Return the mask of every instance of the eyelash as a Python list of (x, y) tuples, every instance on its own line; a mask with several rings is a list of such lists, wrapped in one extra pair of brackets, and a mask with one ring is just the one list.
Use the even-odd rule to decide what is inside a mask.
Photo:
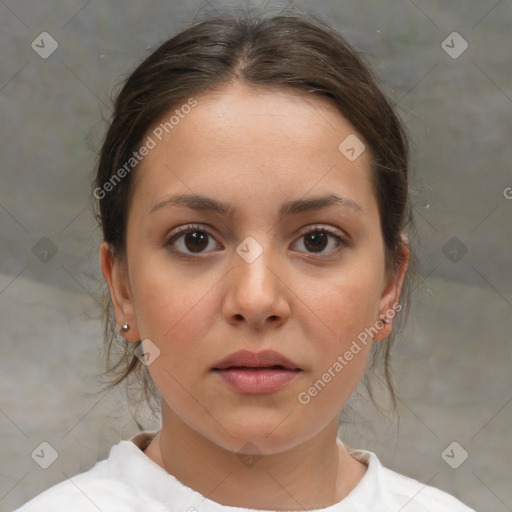
[[(173, 246), (176, 241), (183, 236), (189, 233), (198, 232), (206, 233), (209, 237), (214, 238), (212, 234), (203, 226), (199, 225), (190, 225), (186, 226), (180, 226), (173, 235), (166, 240), (165, 245), (170, 247), (172, 252), (182, 259), (192, 260), (203, 257), (202, 255), (208, 253), (200, 253), (194, 254), (184, 253), (177, 250)], [(311, 252), (307, 254), (318, 255), (322, 258), (330, 257), (337, 254), (347, 246), (348, 244), (347, 240), (339, 235), (331, 228), (327, 226), (314, 226), (305, 231), (301, 232), (299, 239), (311, 233), (325, 233), (334, 239), (338, 245), (336, 249), (327, 253), (317, 253)], [(323, 254), (328, 254), (328, 256), (320, 256)]]

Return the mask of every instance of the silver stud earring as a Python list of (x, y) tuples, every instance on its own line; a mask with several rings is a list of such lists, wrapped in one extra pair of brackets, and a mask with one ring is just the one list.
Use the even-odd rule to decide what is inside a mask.
[(121, 327), (121, 331), (123, 332), (127, 332), (130, 328), (129, 324), (127, 323), (123, 323)]

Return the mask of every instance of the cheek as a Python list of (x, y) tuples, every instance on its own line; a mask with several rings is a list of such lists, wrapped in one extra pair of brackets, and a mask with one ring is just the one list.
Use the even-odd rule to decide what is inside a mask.
[(379, 317), (378, 313), (382, 276), (377, 265), (368, 258), (354, 258), (329, 278), (318, 281), (310, 280), (307, 285), (297, 291), (308, 299), (304, 301), (309, 308), (304, 309), (305, 319), (303, 325), (309, 325), (309, 350), (314, 370), (302, 386), (303, 400), (298, 401), (305, 405), (310, 404), (317, 414), (328, 414), (340, 409), (349, 397), (363, 376), (372, 347), (372, 338), (376, 331), (371, 331)]
[(306, 306), (304, 313), (304, 321), (317, 324), (319, 336), (325, 339), (331, 339), (334, 344), (338, 346), (371, 325), (378, 319), (379, 301), (380, 303), (382, 275), (369, 265), (347, 265), (346, 267), (333, 273), (328, 279), (310, 280), (305, 281), (299, 286), (294, 287), (294, 291)]
[(213, 305), (208, 297), (208, 282), (204, 281), (193, 286), (189, 283), (186, 284), (177, 279), (169, 282), (161, 278), (152, 285), (148, 280), (143, 289), (139, 288), (135, 293), (140, 301), (136, 304), (137, 320), (141, 336), (152, 339), (157, 345), (168, 346), (172, 341), (172, 345), (186, 346), (188, 341), (200, 338), (200, 334), (208, 331), (214, 316), (212, 312)]
[(216, 281), (207, 274), (196, 275), (192, 267), (184, 269), (171, 261), (171, 257), (164, 250), (150, 251), (146, 254), (138, 253), (134, 250), (134, 255), (130, 263), (130, 277), (138, 326), (141, 336), (146, 337), (163, 344), (169, 339), (185, 339), (191, 328), (201, 328), (202, 324), (206, 324), (211, 315), (206, 314), (204, 310), (208, 303), (208, 291), (215, 286)]
[(313, 370), (303, 382), (297, 399), (312, 422), (325, 423), (340, 411), (357, 386), (364, 374), (372, 346), (372, 337), (364, 330), (374, 325), (375, 300), (370, 300), (361, 286), (350, 286), (346, 283), (333, 284), (329, 292), (318, 297), (315, 308), (321, 321), (312, 322), (309, 348)]

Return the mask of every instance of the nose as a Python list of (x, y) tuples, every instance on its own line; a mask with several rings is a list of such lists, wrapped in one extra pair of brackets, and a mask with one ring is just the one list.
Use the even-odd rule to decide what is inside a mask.
[(270, 248), (265, 247), (262, 253), (253, 261), (249, 263), (236, 254), (234, 260), (234, 267), (229, 274), (226, 295), (223, 306), (223, 315), (229, 323), (238, 327), (245, 322), (252, 329), (261, 330), (270, 327), (276, 328), (286, 322), (290, 314), (289, 296), (292, 292), (287, 285), (282, 270), (275, 260), (271, 259)]

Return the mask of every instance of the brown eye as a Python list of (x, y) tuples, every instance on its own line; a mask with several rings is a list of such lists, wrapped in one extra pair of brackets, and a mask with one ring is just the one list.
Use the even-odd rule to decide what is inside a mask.
[(306, 252), (312, 254), (328, 255), (337, 253), (342, 248), (347, 245), (346, 241), (341, 237), (330, 229), (325, 227), (311, 229), (303, 234), (296, 244), (302, 241), (300, 245), (304, 246)]
[(192, 252), (200, 252), (205, 249), (208, 245), (208, 234), (198, 231), (192, 231), (184, 234), (183, 240), (185, 247)]
[(321, 252), (327, 245), (328, 241), (328, 237), (325, 233), (321, 232), (312, 232), (304, 236), (304, 244), (307, 249), (313, 252)]
[[(211, 244), (214, 239), (211, 235), (200, 226), (190, 226), (186, 227), (180, 227), (175, 234), (170, 237), (166, 244), (172, 247), (173, 252), (185, 257), (197, 254), (197, 256), (209, 251), (205, 251)], [(213, 246), (218, 245), (214, 243)]]

